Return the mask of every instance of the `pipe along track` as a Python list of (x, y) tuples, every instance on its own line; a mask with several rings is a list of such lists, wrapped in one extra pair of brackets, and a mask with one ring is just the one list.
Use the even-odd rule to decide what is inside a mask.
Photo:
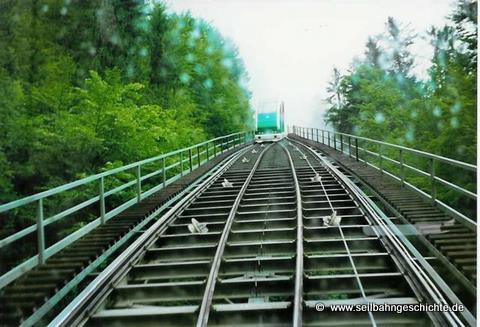
[[(436, 286), (412, 258), (361, 193), (341, 172), (325, 159), (301, 144), (286, 140), (275, 144), (249, 147), (232, 157), (225, 166), (209, 177), (159, 219), (98, 276), (50, 325), (55, 326), (83, 325), (88, 326), (315, 326), (461, 326), (469, 320), (454, 313), (428, 312), (333, 312), (330, 307), (338, 303), (353, 304), (369, 302), (395, 304), (442, 303), (446, 301)], [(192, 218), (205, 225), (206, 230), (190, 232)], [(332, 215), (341, 219), (340, 224), (325, 224)], [(327, 308), (320, 312), (315, 308), (320, 302)], [(232, 183), (232, 187), (225, 187), (225, 179)]]

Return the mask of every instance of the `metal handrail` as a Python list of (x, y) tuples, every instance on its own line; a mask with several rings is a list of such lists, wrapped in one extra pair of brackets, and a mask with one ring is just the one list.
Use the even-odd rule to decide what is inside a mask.
[[(184, 148), (129, 164), (71, 182), (45, 191), (0, 205), (0, 213), (7, 212), (33, 203), (37, 203), (36, 223), (0, 240), (0, 249), (37, 231), (37, 254), (0, 276), (0, 289), (36, 266), (44, 264), (45, 260), (72, 243), (92, 230), (131, 206), (168, 185), (184, 175), (188, 171), (192, 171), (223, 152), (245, 143), (253, 139), (253, 133), (249, 131), (230, 134), (225, 136), (215, 138)], [(45, 249), (45, 226), (69, 216), (94, 203), (98, 203), (100, 207), (99, 217)], [(93, 182), (98, 182), (98, 195), (64, 210), (49, 217), (44, 217), (44, 199)], [(135, 197), (117, 206), (106, 212), (104, 200), (108, 197), (130, 187), (135, 187)], [(135, 174), (134, 179), (127, 182), (110, 190), (105, 190), (105, 178), (129, 170), (134, 170)], [(142, 184), (148, 179), (161, 174), (163, 178), (159, 184), (146, 190), (142, 190)], [(161, 168), (142, 176), (142, 166), (156, 162), (161, 163)], [(179, 173), (167, 179), (167, 172), (180, 166), (181, 168)], [(174, 160), (173, 164), (167, 164), (167, 159)]]
[[(428, 200), (434, 205), (445, 211), (470, 229), (475, 230), (477, 224), (474, 220), (441, 201), (437, 197), (437, 185), (441, 185), (470, 199), (477, 200), (477, 194), (461, 186), (446, 180), (435, 175), (435, 163), (440, 162), (446, 164), (476, 173), (478, 168), (475, 165), (434, 154), (394, 144), (359, 136), (314, 128), (308, 128), (293, 126), (292, 132), (297, 135), (306, 139), (321, 143), (350, 156), (358, 161), (363, 162), (373, 168), (392, 177), (400, 182), (402, 186), (409, 188)], [(430, 179), (430, 189), (427, 193), (418, 187), (406, 181), (406, 169), (419, 175)], [(429, 171), (424, 171), (412, 165), (406, 164), (404, 158), (405, 153), (412, 154), (417, 157), (427, 158), (429, 162)], [(400, 168), (400, 172), (398, 176), (391, 172), (385, 170), (384, 162), (389, 162)], [(393, 149), (399, 151), (399, 159), (395, 160), (385, 155), (385, 149)], [(374, 144), (380, 147), (378, 152), (366, 149), (366, 144)], [(368, 156), (375, 156), (378, 160), (378, 165), (372, 162), (368, 162)], [(360, 148), (359, 141), (365, 144)], [(359, 154), (363, 152), (363, 159)]]

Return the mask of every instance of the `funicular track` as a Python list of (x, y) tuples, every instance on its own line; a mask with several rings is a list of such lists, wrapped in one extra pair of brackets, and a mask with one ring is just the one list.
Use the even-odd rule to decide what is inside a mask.
[[(395, 312), (331, 312), (329, 306), (341, 303), (352, 304), (369, 302), (395, 304), (446, 302), (441, 293), (403, 248), (398, 240), (388, 232), (359, 194), (349, 188), (344, 176), (311, 150), (290, 140), (267, 146), (257, 146), (236, 159), (229, 168), (212, 176), (172, 209), (144, 234), (53, 321), (52, 325), (121, 326), (254, 326), (349, 326), (460, 326), (468, 320), (453, 313)], [(189, 226), (193, 218), (207, 227), (207, 231), (191, 233)], [(332, 215), (342, 218), (340, 224), (327, 224)], [(327, 309), (320, 312), (315, 308), (321, 302)], [(233, 187), (224, 187), (224, 178), (232, 183)]]

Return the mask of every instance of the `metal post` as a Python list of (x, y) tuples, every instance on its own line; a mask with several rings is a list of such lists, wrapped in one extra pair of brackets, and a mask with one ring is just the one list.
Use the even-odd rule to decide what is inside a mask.
[(191, 173), (193, 169), (192, 154), (192, 150), (190, 147), (189, 152), (189, 163), (190, 171)]
[(436, 193), (435, 174), (435, 163), (433, 158), (431, 158), (429, 162), (430, 162), (430, 175), (431, 189), (431, 193), (433, 205), (435, 205), (436, 201)]
[(317, 144), (319, 141), (319, 131), (320, 130), (316, 129), (316, 134)]
[(206, 150), (207, 162), (209, 159), (209, 145), (207, 142), (206, 146)]
[(364, 152), (364, 161), (365, 165), (367, 165), (368, 155), (369, 155), (366, 148), (366, 145), (364, 145), (363, 154)]
[(403, 187), (405, 182), (404, 164), (403, 157), (403, 153), (402, 149), (400, 149), (399, 156), (400, 166), (401, 184)]
[(162, 159), (162, 169), (163, 179), (162, 184), (163, 182), (163, 187), (167, 186), (166, 185), (166, 172), (165, 168), (166, 164), (165, 166), (166, 161), (164, 156)]
[(104, 187), (104, 178), (103, 175), (100, 179), (99, 195), (100, 211), (101, 225), (105, 224), (106, 220), (105, 219), (105, 206)]
[(197, 156), (198, 166), (199, 167), (201, 163), (200, 155), (199, 146), (196, 147), (197, 152)]
[(38, 257), (39, 265), (43, 265), (45, 262), (44, 252), (45, 250), (44, 226), (44, 217), (43, 204), (43, 200), (42, 198), (38, 200), (37, 211), (37, 233), (38, 253)]
[(336, 150), (337, 149), (336, 146), (336, 135), (334, 131), (333, 136), (334, 149)]
[(358, 144), (358, 140), (356, 137), (355, 139), (356, 155), (356, 161), (359, 161), (359, 157)]
[(217, 155), (217, 145), (215, 141), (213, 141), (214, 156), (215, 158)]
[(324, 130), (322, 130), (322, 144), (325, 144)]
[(348, 140), (349, 152), (349, 156), (351, 159), (352, 155), (352, 147), (351, 142), (351, 138), (349, 135)]
[(340, 146), (341, 152), (343, 155), (343, 136), (344, 135), (340, 134)]
[(330, 131), (328, 131), (328, 136), (327, 134), (328, 140), (328, 146), (331, 147), (330, 136)]
[(137, 202), (140, 202), (141, 200), (141, 167), (139, 164), (136, 168), (137, 190)]
[(183, 165), (183, 152), (180, 152), (180, 161), (181, 171), (181, 175), (182, 177), (184, 172)]

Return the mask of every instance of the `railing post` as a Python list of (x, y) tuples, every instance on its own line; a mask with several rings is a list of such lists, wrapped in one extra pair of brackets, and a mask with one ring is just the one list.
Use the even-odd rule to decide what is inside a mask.
[(213, 141), (214, 156), (215, 158), (217, 155), (217, 145), (215, 141)]
[(325, 144), (324, 134), (324, 130), (322, 130), (322, 144)]
[(403, 188), (405, 181), (404, 163), (403, 158), (403, 152), (401, 148), (399, 151), (400, 173), (401, 177), (401, 184)]
[(340, 134), (340, 146), (341, 152), (343, 155), (343, 136), (344, 135)]
[(190, 172), (192, 172), (193, 168), (192, 152), (192, 150), (190, 147), (189, 152), (189, 162)]
[(328, 140), (328, 146), (331, 147), (330, 136), (330, 131), (328, 131), (328, 136), (327, 134)]
[(164, 156), (162, 159), (162, 171), (163, 179), (162, 183), (163, 185), (163, 189), (166, 185), (166, 169), (165, 171), (166, 165), (166, 160)]
[(369, 155), (367, 151), (369, 150), (366, 149), (366, 145), (364, 145), (363, 154), (364, 152), (364, 161), (365, 165), (369, 165), (367, 164), (368, 156)]
[(334, 149), (336, 150), (337, 149), (336, 146), (336, 135), (334, 131), (333, 133), (333, 137)]
[(317, 143), (319, 142), (319, 131), (320, 130), (316, 129), (316, 133)]
[(351, 138), (349, 135), (348, 140), (349, 152), (349, 156), (351, 159), (352, 155), (352, 147), (351, 142)]
[(141, 200), (141, 166), (139, 165), (137, 165), (136, 170), (136, 174), (137, 184), (136, 182), (137, 188), (137, 202), (140, 202)]
[(206, 151), (207, 161), (209, 161), (209, 145), (207, 142), (206, 147)]
[(182, 177), (184, 172), (183, 165), (183, 153), (181, 150), (180, 155), (180, 163), (181, 171), (181, 175)]
[(431, 190), (432, 202), (435, 206), (436, 200), (436, 193), (435, 174), (435, 163), (433, 158), (431, 158), (429, 162), (430, 162), (430, 174)]
[(99, 194), (100, 210), (101, 225), (105, 224), (106, 220), (105, 219), (105, 206), (104, 187), (104, 176), (100, 177)]
[(200, 155), (199, 146), (196, 147), (197, 155), (198, 167), (199, 167), (201, 162)]
[(45, 258), (44, 254), (45, 248), (44, 225), (44, 217), (43, 200), (42, 198), (38, 200), (37, 211), (37, 235), (38, 253), (38, 257), (39, 265), (43, 265), (45, 262)]
[(359, 161), (359, 157), (358, 144), (358, 140), (359, 139), (355, 138), (355, 145), (356, 151), (355, 149), (356, 153), (356, 161)]

